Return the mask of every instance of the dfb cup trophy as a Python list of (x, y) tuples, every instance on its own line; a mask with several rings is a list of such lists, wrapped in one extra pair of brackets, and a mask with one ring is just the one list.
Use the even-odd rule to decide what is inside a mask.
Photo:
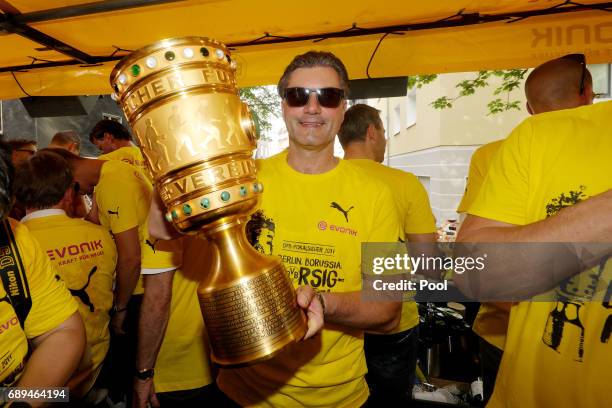
[(235, 76), (236, 64), (225, 45), (207, 38), (186, 37), (164, 40), (140, 49), (122, 59), (111, 73), (111, 85), (136, 136), (158, 191), (167, 209), (166, 219), (172, 222), (179, 232), (202, 235), (211, 243), (213, 255), (209, 265), (203, 265), (198, 295), (215, 362), (225, 366), (249, 364), (269, 358), (289, 344), (302, 338), (307, 328), (306, 318), (296, 303), (295, 291), (279, 258), (260, 254), (246, 240), (245, 227), (251, 213), (256, 209), (264, 186), (256, 179), (256, 168), (252, 155), (256, 143), (254, 127), (247, 106), (239, 99)]

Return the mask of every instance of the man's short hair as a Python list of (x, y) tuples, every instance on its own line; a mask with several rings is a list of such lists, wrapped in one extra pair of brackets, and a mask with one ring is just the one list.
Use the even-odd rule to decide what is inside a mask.
[(72, 130), (62, 131), (56, 133), (51, 140), (50, 145), (67, 147), (71, 144), (75, 144), (77, 150), (80, 150), (80, 143), (81, 143), (79, 135), (75, 131)]
[(337, 73), (340, 79), (340, 85), (345, 94), (345, 99), (349, 93), (349, 82), (347, 70), (341, 60), (333, 54), (329, 52), (315, 51), (310, 51), (306, 53), (296, 56), (286, 68), (280, 79), (277, 87), (279, 95), (283, 97), (286, 88), (288, 84), (290, 75), (296, 70), (300, 68), (328, 67), (334, 69)]
[(11, 158), (11, 147), (6, 142), (0, 141), (0, 220), (5, 218), (5, 217), (10, 211), (12, 201), (14, 169)]
[(14, 189), (16, 200), (27, 208), (40, 209), (45, 209), (50, 208), (58, 204), (62, 199), (66, 191), (72, 186), (73, 180), (73, 176), (68, 163), (63, 157), (55, 153), (49, 149), (43, 149), (36, 154), (29, 160), (22, 163), (16, 168)]
[(38, 141), (21, 138), (22, 139), (16, 139), (7, 141), (6, 143), (11, 147), (12, 151), (16, 151), (21, 150), (29, 146), (37, 146), (37, 142)]
[(97, 140), (104, 138), (104, 134), (107, 133), (111, 134), (114, 138), (124, 140), (132, 140), (131, 134), (127, 128), (117, 121), (108, 119), (105, 119), (98, 122), (93, 128), (90, 133), (89, 139), (92, 143)]
[(76, 167), (77, 163), (83, 160), (89, 160), (73, 153), (65, 149), (56, 147), (48, 147), (41, 150), (41, 151), (48, 151), (56, 154), (62, 157), (68, 164), (71, 171), (74, 172)]
[(344, 149), (346, 147), (351, 143), (357, 141), (364, 141), (369, 125), (374, 125), (377, 129), (381, 129), (383, 125), (379, 115), (379, 110), (368, 105), (364, 104), (357, 104), (350, 107), (345, 113), (344, 120), (338, 133), (339, 140)]

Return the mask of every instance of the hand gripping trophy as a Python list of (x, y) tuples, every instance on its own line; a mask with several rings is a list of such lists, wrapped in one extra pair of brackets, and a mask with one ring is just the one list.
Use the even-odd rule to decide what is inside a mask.
[(198, 294), (212, 350), (212, 360), (222, 365), (242, 365), (270, 358), (288, 344), (302, 338), (306, 330), (306, 319), (296, 302), (294, 289), (279, 258), (262, 255), (250, 246), (245, 234), (245, 226), (250, 214), (255, 210), (264, 187), (257, 181), (252, 152), (255, 147), (255, 132), (248, 108), (238, 97), (235, 75), (236, 64), (224, 44), (206, 38), (186, 37), (164, 40), (138, 50), (122, 59), (111, 74), (111, 84), (137, 138), (158, 191), (167, 209), (166, 217), (182, 233), (198, 234), (212, 242), (214, 255), (209, 266), (203, 268)]

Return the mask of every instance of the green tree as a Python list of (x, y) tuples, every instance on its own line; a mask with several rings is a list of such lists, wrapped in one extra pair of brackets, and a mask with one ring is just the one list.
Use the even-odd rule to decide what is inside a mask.
[[(493, 94), (498, 97), (488, 102), (487, 106), (489, 111), (488, 115), (492, 115), (503, 112), (515, 109), (520, 111), (520, 101), (512, 99), (512, 92), (521, 86), (522, 81), (527, 71), (526, 69), (512, 69), (508, 70), (479, 71), (474, 79), (463, 80), (456, 85), (458, 91), (456, 96), (442, 96), (429, 104), (436, 109), (443, 109), (452, 108), (454, 104), (458, 99), (472, 95), (479, 89), (487, 87), (490, 85), (489, 81), (491, 77), (501, 78), (501, 84), (495, 88)], [(432, 75), (419, 75), (409, 78), (408, 86), (420, 88), (436, 79), (438, 75), (434, 74)]]
[(272, 86), (261, 86), (257, 87), (240, 88), (239, 92), (240, 98), (248, 105), (251, 112), (256, 129), (258, 139), (261, 137), (265, 137), (265, 133), (269, 132), (272, 128), (272, 121), (276, 118), (280, 118), (280, 99), (276, 92), (276, 88)]

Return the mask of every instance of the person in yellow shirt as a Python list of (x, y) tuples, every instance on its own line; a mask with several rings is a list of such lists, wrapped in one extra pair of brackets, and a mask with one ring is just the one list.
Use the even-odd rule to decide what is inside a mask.
[[(78, 306), (62, 282), (55, 279), (55, 273), (45, 254), (24, 225), (14, 220), (6, 218), (10, 207), (13, 181), (13, 168), (10, 161), (10, 151), (4, 143), (0, 143), (0, 258), (0, 336), (0, 348), (2, 356), (0, 363), (0, 387), (16, 386), (24, 388), (64, 386), (78, 365), (85, 347), (85, 333), (82, 321), (77, 310)], [(30, 401), (31, 406), (40, 406), (40, 401)]]
[[(467, 295), (493, 298), (528, 297), (545, 293), (554, 301), (522, 301), (511, 310), (504, 352), (489, 407), (600, 407), (609, 405), (609, 378), (605, 374), (612, 365), (611, 334), (612, 309), (610, 305), (612, 265), (609, 261), (612, 249), (608, 239), (612, 234), (612, 165), (608, 157), (612, 149), (612, 129), (609, 125), (612, 103), (608, 102), (571, 109), (566, 109), (534, 115), (515, 128), (502, 145), (490, 164), (488, 173), (480, 192), (468, 209), (468, 215), (459, 233), (458, 242), (533, 243), (534, 254), (525, 253), (529, 247), (521, 245), (522, 256), (517, 256), (512, 245), (505, 245), (503, 252), (481, 272), (474, 271), (454, 277), (457, 283)], [(588, 98), (590, 91), (584, 83), (584, 62), (567, 72), (570, 76), (563, 86), (576, 90), (576, 98)], [(549, 242), (561, 245), (536, 245)], [(601, 242), (596, 247), (589, 242)]]
[(258, 179), (265, 185), (261, 205), (247, 225), (247, 235), (254, 247), (264, 253), (280, 256), (294, 285), (319, 291), (308, 307), (310, 315), (322, 313), (325, 322), (321, 335), (291, 345), (268, 361), (242, 368), (220, 369), (218, 383), (222, 391), (242, 406), (281, 407), (352, 407), (364, 405), (369, 395), (364, 376), (367, 370), (363, 350), (363, 330), (391, 331), (398, 325), (401, 306), (400, 302), (379, 302), (362, 300), (360, 256), (362, 242), (397, 242), (400, 228), (390, 191), (356, 165), (333, 156), (333, 143), (343, 119), (348, 91), (347, 71), (341, 61), (331, 53), (312, 51), (294, 58), (279, 81), (278, 89), (282, 100), (283, 115), (289, 135), (289, 147), (287, 151), (265, 160), (258, 161)]
[[(530, 114), (538, 114), (556, 110), (572, 108), (591, 104), (593, 99), (591, 74), (585, 66), (580, 64), (580, 59), (578, 55), (571, 55), (543, 63), (534, 69), (527, 78), (525, 86), (525, 92), (527, 100), (527, 109)], [(484, 402), (486, 403), (492, 394), (504, 347), (511, 304), (506, 302), (482, 303), (473, 325), (473, 331), (480, 336), (480, 357), (484, 390)], [(476, 150), (471, 158), (466, 190), (457, 210), (463, 216), (477, 197), (487, 174), (489, 166), (494, 156), (501, 147), (503, 139), (483, 145)], [(580, 71), (581, 79), (579, 86), (577, 81), (572, 82)], [(568, 86), (568, 82), (575, 85)]]
[(82, 397), (90, 391), (99, 373), (109, 347), (110, 337), (108, 328), (113, 297), (112, 287), (115, 275), (116, 257), (116, 247), (108, 231), (104, 227), (76, 218), (70, 218), (74, 200), (78, 198), (72, 175), (65, 160), (57, 155), (43, 150), (19, 167), (16, 174), (15, 196), (26, 208), (26, 215), (22, 220), (34, 236), (58, 273), (57, 278), (64, 281), (75, 299), (79, 304), (79, 312), (85, 324), (88, 348), (79, 371), (73, 376), (76, 387), (73, 391), (73, 397)]
[[(81, 143), (80, 138), (77, 132), (70, 130), (62, 131), (55, 134), (48, 146), (49, 147), (61, 148), (67, 150), (76, 155), (80, 155), (80, 149)], [(89, 215), (92, 208), (92, 198), (87, 195), (79, 195), (74, 201), (74, 207), (71, 212), (73, 217), (83, 218), (89, 221)]]
[(142, 170), (145, 175), (149, 174), (144, 158), (141, 151), (132, 141), (132, 137), (128, 129), (120, 123), (109, 119), (105, 119), (98, 122), (92, 129), (90, 133), (90, 141), (103, 153), (97, 158), (101, 160), (120, 160), (130, 164)]
[[(346, 111), (338, 136), (345, 153), (344, 158), (359, 166), (382, 182), (389, 186), (398, 209), (398, 214), (403, 232), (402, 240), (421, 247), (416, 253), (426, 253), (430, 256), (435, 253), (435, 220), (431, 210), (427, 193), (422, 185), (413, 174), (379, 164), (384, 160), (386, 146), (385, 131), (377, 109), (364, 104), (355, 104)], [(408, 300), (403, 303), (400, 324), (391, 334), (365, 333), (365, 352), (368, 369), (367, 380), (372, 394), (370, 401), (373, 405), (389, 402), (408, 404), (412, 397), (412, 387), (414, 382), (417, 357), (419, 316), (416, 303), (412, 300)]]
[[(483, 384), (483, 403), (486, 404), (492, 394), (500, 362), (502, 357), (507, 329), (511, 303), (497, 302), (483, 302), (480, 306), (476, 317), (473, 323), (473, 330), (479, 337), (479, 343), (480, 365)], [(477, 195), (484, 181), (492, 158), (502, 144), (503, 140), (499, 140), (484, 145), (475, 150), (471, 158), (466, 189), (457, 211), (463, 219), (467, 210)]]
[[(86, 192), (95, 188), (95, 198), (99, 212), (100, 223), (112, 232), (118, 245), (119, 257), (121, 261), (121, 236), (126, 232), (133, 232), (139, 255), (137, 266), (138, 274), (143, 276), (142, 282), (133, 289), (135, 294), (128, 302), (128, 315), (121, 329), (126, 329), (128, 337), (119, 348), (117, 361), (113, 360), (118, 367), (109, 369), (123, 386), (112, 386), (122, 392), (129, 393), (128, 402), (132, 396), (129, 384), (133, 383), (137, 395), (155, 381), (158, 392), (166, 393), (193, 390), (192, 394), (185, 397), (188, 405), (191, 397), (197, 397), (200, 388), (210, 383), (210, 372), (208, 358), (202, 344), (185, 339), (185, 333), (202, 333), (203, 323), (195, 292), (196, 284), (182, 278), (177, 271), (182, 261), (181, 242), (159, 243), (148, 235), (147, 221), (152, 194), (152, 187), (139, 169), (119, 160), (82, 159), (67, 152), (52, 149), (68, 160), (76, 179)], [(151, 347), (157, 342), (163, 342), (158, 363), (153, 367), (155, 360), (149, 361)], [(124, 293), (115, 291), (115, 317), (126, 309), (123, 303), (118, 303), (118, 294)], [(162, 299), (167, 299), (169, 306), (165, 314), (158, 314), (154, 311), (165, 306)], [(164, 295), (164, 291), (174, 292), (174, 299), (171, 303), (169, 295)], [(117, 396), (113, 394), (113, 401), (117, 400)], [(158, 317), (150, 320), (151, 315)], [(153, 336), (153, 332), (162, 334)], [(194, 311), (198, 312), (193, 319)], [(164, 332), (167, 323), (168, 329)]]
[[(146, 224), (152, 187), (140, 170), (122, 161), (89, 159), (77, 156), (63, 149), (55, 148), (45, 149), (61, 156), (68, 162), (75, 180), (79, 185), (81, 194), (94, 194), (94, 205), (97, 209), (98, 222), (112, 234), (116, 244), (118, 257), (111, 322), (111, 338), (110, 361), (106, 369), (115, 374), (108, 375), (111, 382), (110, 389), (110, 396), (113, 401), (131, 397), (131, 386), (137, 343), (138, 317), (142, 300), (143, 286), (139, 279), (142, 269), (149, 267), (144, 263), (151, 257), (155, 257), (152, 247), (147, 244), (148, 237)], [(170, 265), (162, 265), (168, 270), (177, 269), (169, 259)]]

